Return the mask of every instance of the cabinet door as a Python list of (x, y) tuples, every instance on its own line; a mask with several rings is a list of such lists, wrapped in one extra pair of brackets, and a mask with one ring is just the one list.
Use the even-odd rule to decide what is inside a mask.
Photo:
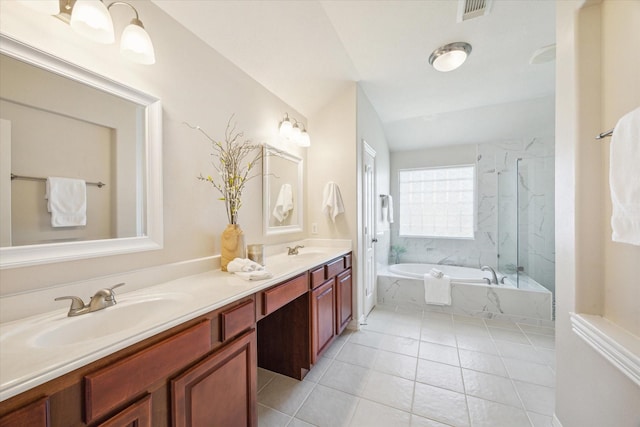
[(315, 363), (320, 356), (332, 342), (335, 335), (335, 323), (336, 319), (335, 312), (335, 279), (332, 278), (311, 292), (311, 314), (312, 322), (311, 327), (312, 349), (312, 363)]
[(220, 426), (231, 427), (252, 427), (257, 425), (256, 401), (257, 397), (257, 370), (256, 333), (254, 328), (215, 352), (171, 382), (172, 392), (172, 406), (173, 426), (178, 427)]
[(352, 318), (352, 274), (350, 268), (337, 276), (336, 281), (336, 312), (337, 316), (336, 327), (336, 333), (337, 335), (341, 334), (349, 322)]

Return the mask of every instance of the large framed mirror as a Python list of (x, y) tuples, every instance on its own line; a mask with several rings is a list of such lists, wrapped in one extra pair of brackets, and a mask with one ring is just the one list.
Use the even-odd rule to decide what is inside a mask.
[(269, 146), (265, 146), (263, 156), (263, 209), (264, 235), (271, 235), (298, 232), (303, 231), (303, 159), (294, 155), (281, 151)]
[[(162, 180), (162, 142), (161, 105), (159, 99), (106, 78), (0, 34), (0, 202), (0, 269), (157, 249), (163, 247)], [(66, 220), (67, 208), (76, 215), (79, 208), (81, 219)], [(65, 187), (70, 179), (82, 187)]]

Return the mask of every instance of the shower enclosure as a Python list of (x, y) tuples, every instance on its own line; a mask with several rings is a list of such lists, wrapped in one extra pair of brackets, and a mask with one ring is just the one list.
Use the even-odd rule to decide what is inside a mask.
[(519, 157), (510, 160), (498, 174), (498, 270), (507, 275), (507, 279), (520, 288), (527, 287), (537, 282), (555, 294), (554, 201), (554, 156), (539, 156), (537, 157)]

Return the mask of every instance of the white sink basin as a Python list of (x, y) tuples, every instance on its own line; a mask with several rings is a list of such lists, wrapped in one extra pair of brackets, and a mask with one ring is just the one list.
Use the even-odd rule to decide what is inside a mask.
[(126, 335), (131, 329), (138, 329), (146, 325), (155, 326), (173, 312), (180, 310), (182, 304), (192, 298), (188, 293), (162, 293), (151, 295), (144, 295), (133, 297), (120, 297), (116, 305), (97, 311), (69, 318), (66, 314), (47, 315), (32, 319), (26, 327), (17, 329), (3, 336), (1, 341), (7, 343), (25, 337), (27, 346), (33, 348), (50, 348), (80, 344), (122, 333)]

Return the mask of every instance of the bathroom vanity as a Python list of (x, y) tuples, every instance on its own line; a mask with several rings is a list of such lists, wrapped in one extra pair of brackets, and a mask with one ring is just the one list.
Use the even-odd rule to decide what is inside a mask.
[[(87, 346), (84, 356), (75, 344), (68, 344), (68, 358), (90, 361), (89, 354), (102, 354), (110, 348), (113, 352), (87, 363), (66, 363), (62, 360), (34, 361), (35, 372), (30, 379), (20, 375), (21, 362), (18, 354), (8, 356), (17, 360), (2, 363), (4, 372), (9, 372), (10, 362), (16, 365), (15, 378), (2, 378), (2, 387), (22, 391), (0, 402), (0, 426), (199, 426), (257, 426), (257, 366), (299, 379), (303, 378), (337, 335), (343, 331), (351, 319), (352, 290), (351, 253), (345, 249), (333, 249), (300, 258), (281, 275), (276, 272), (280, 267), (274, 266), (274, 279), (251, 283), (219, 271), (187, 277), (147, 289), (143, 292), (165, 292), (178, 286), (193, 297), (185, 302), (187, 314), (182, 311), (170, 311), (160, 330), (153, 327), (132, 337), (114, 334), (110, 346), (108, 338)], [(291, 257), (282, 256), (282, 265), (292, 264)], [(50, 356), (62, 358), (65, 353), (52, 351)], [(12, 381), (25, 383), (13, 388)], [(24, 353), (26, 359), (38, 357)], [(46, 359), (48, 351), (39, 357)]]

